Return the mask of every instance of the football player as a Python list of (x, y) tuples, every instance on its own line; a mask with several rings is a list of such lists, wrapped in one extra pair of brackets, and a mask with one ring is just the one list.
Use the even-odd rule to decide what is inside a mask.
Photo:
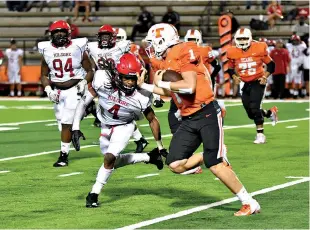
[[(157, 68), (161, 70), (156, 72), (154, 80), (155, 85), (145, 84), (139, 78), (138, 83), (141, 88), (162, 95), (171, 95), (181, 112), (182, 120), (177, 132), (173, 135), (166, 161), (170, 169), (174, 172), (178, 172), (184, 168), (188, 162), (190, 157), (203, 142), (203, 159), (206, 166), (218, 178), (238, 197), (242, 204), (242, 208), (234, 215), (239, 216), (251, 215), (260, 211), (260, 206), (257, 201), (250, 196), (235, 174), (230, 167), (227, 167), (227, 158), (223, 150), (223, 144), (224, 136), (222, 125), (222, 118), (220, 113), (218, 113), (214, 105), (214, 94), (212, 88), (212, 83), (209, 74), (205, 69), (204, 65), (201, 61), (199, 48), (196, 43), (190, 42), (180, 43), (178, 33), (174, 26), (167, 24), (162, 23), (152, 26), (148, 32), (147, 37), (152, 39), (152, 44), (154, 48), (156, 56), (163, 58), (163, 61), (159, 62)], [(174, 82), (162, 81), (163, 73), (168, 69), (173, 70), (181, 74), (182, 80)], [(156, 60), (153, 64), (156, 65)]]
[[(257, 133), (254, 143), (257, 144), (262, 144), (266, 142), (266, 138), (264, 134), (264, 129), (263, 125), (264, 121), (264, 117), (270, 118), (275, 126), (278, 119), (277, 114), (278, 110), (275, 106), (268, 110), (268, 111), (261, 109), (262, 100), (264, 95), (267, 79), (274, 71), (275, 67), (274, 63), (268, 54), (266, 42), (256, 42), (252, 41), (252, 34), (250, 30), (246, 28), (240, 28), (236, 33), (234, 39), (236, 46), (230, 47), (227, 51), (227, 57), (229, 61), (229, 67), (228, 72), (233, 79), (237, 82), (243, 81), (244, 85), (242, 89), (242, 95), (241, 97), (243, 105), (249, 118), (255, 122)], [(263, 64), (266, 64), (266, 72), (264, 69)]]
[[(117, 63), (122, 55), (130, 51), (131, 42), (127, 40), (119, 41), (116, 45), (116, 39), (117, 35), (115, 31), (111, 25), (104, 25), (99, 28), (97, 36), (98, 41), (88, 43), (87, 48), (92, 60), (94, 63), (97, 69), (105, 69), (105, 62), (108, 60)], [(143, 150), (148, 144), (147, 140), (143, 137), (137, 126), (134, 133), (133, 132), (133, 137), (137, 146), (135, 151), (138, 153), (142, 152)]]
[(51, 40), (38, 43), (38, 51), (42, 54), (41, 69), (41, 80), (44, 90), (47, 94), (49, 99), (56, 104), (55, 107), (56, 118), (60, 120), (61, 126), (61, 147), (60, 156), (53, 166), (58, 167), (68, 166), (68, 160), (71, 138), (71, 128), (76, 107), (81, 97), (87, 89), (87, 83), (92, 81), (94, 73), (88, 56), (85, 50), (87, 42), (87, 38), (71, 39), (71, 30), (69, 25), (63, 19), (55, 22), (50, 26)]
[[(130, 164), (141, 162), (155, 164), (160, 171), (164, 167), (160, 153), (166, 155), (166, 151), (163, 147), (161, 139), (160, 125), (151, 107), (152, 101), (152, 93), (137, 88), (137, 74), (140, 74), (142, 67), (141, 63), (136, 56), (130, 53), (122, 55), (117, 65), (115, 71), (113, 62), (108, 63), (106, 70), (100, 70), (96, 71), (92, 85), (92, 90), (88, 91), (79, 103), (74, 120), (72, 141), (77, 151), (80, 149), (79, 139), (84, 136), (80, 129), (79, 124), (84, 112), (85, 106), (92, 101), (94, 97), (98, 96), (99, 100), (99, 109), (98, 116), (102, 124), (100, 139), (100, 148), (103, 155), (104, 153), (104, 163), (99, 170), (95, 183), (86, 199), (86, 207), (99, 207), (98, 196), (111, 175), (114, 169)], [(158, 147), (148, 153), (136, 153), (120, 154), (126, 147), (135, 129), (136, 125), (135, 120), (142, 119), (143, 115), (147, 118)]]
[(299, 90), (301, 89), (302, 77), (303, 54), (303, 52), (307, 47), (305, 43), (301, 41), (300, 37), (296, 35), (292, 35), (291, 38), (291, 43), (287, 44), (287, 48), (289, 52), (291, 59), (290, 73), (287, 76), (286, 82), (288, 83), (291, 93), (292, 95), (293, 93), (294, 98), (297, 98), (299, 94)]

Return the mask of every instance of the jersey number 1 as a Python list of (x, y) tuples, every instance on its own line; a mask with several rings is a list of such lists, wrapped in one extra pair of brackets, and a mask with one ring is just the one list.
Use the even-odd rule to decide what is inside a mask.
[(113, 113), (113, 119), (119, 119), (118, 114), (119, 108), (120, 110), (120, 105), (116, 104), (107, 111), (110, 112), (112, 115)]
[(53, 62), (53, 69), (54, 67), (55, 71), (57, 71), (60, 73), (55, 73), (55, 76), (59, 78), (62, 78), (64, 74), (64, 72), (70, 72), (70, 77), (72, 77), (74, 76), (72, 64), (72, 58), (68, 58), (64, 67), (61, 59), (54, 59)]

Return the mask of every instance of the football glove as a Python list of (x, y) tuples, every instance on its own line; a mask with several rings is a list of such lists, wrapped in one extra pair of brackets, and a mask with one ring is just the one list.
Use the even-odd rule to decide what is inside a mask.
[(159, 151), (160, 155), (166, 158), (168, 154), (167, 150), (166, 149), (162, 149), (160, 150)]
[(76, 85), (78, 93), (78, 94), (83, 95), (84, 95), (85, 91), (87, 87), (87, 81), (84, 79), (82, 80)]
[(83, 133), (79, 130), (74, 130), (73, 129), (72, 134), (71, 140), (74, 147), (76, 151), (79, 151), (80, 149), (80, 139), (82, 136), (83, 140), (86, 140), (86, 138), (85, 138)]
[(51, 101), (55, 103), (58, 103), (59, 101), (59, 94), (56, 92), (52, 90), (51, 85), (50, 87), (49, 85), (45, 87), (44, 91), (46, 92), (49, 99)]

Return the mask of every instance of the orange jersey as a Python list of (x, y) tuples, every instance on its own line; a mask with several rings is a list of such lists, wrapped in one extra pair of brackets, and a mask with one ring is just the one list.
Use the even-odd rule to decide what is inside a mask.
[(264, 68), (263, 63), (267, 64), (272, 60), (268, 54), (267, 48), (267, 44), (263, 42), (252, 42), (248, 50), (244, 51), (241, 49), (234, 46), (230, 47), (227, 51), (227, 57), (229, 61), (229, 68), (234, 68), (236, 72), (240, 77), (242, 81), (247, 82), (253, 81), (264, 76)]
[(211, 66), (210, 64), (215, 58), (212, 52), (212, 48), (209, 46), (200, 46), (199, 49), (201, 57), (203, 63), (206, 67), (208, 70), (210, 74), (211, 72)]
[(214, 94), (213, 94), (210, 76), (203, 63), (202, 64), (199, 48), (194, 42), (185, 42), (176, 45), (172, 47), (170, 51), (168, 51), (167, 57), (162, 61), (157, 60), (153, 58), (151, 60), (152, 66), (157, 69), (168, 69), (173, 70), (181, 74), (184, 72), (195, 71), (197, 74), (196, 91), (192, 94), (188, 94), (172, 93), (171, 95), (178, 108), (181, 110), (181, 116), (188, 116), (196, 112), (201, 109), (202, 104), (208, 104), (214, 100)]

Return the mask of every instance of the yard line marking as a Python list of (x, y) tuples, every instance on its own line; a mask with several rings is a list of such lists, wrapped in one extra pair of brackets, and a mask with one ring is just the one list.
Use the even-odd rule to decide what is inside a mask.
[(306, 178), (310, 178), (310, 177), (304, 177), (298, 176), (300, 177), (296, 176), (288, 176), (284, 178), (291, 179), (299, 179)]
[(160, 173), (155, 173), (153, 174), (149, 174), (141, 175), (136, 177), (134, 177), (138, 179), (143, 178), (154, 176), (160, 175), (158, 174)]
[[(17, 156), (5, 158), (0, 159), (0, 163), (2, 161), (7, 161), (16, 159), (27, 158), (39, 156), (43, 155), (47, 155), (48, 154), (60, 152), (60, 150), (51, 150), (53, 151), (48, 151), (37, 153), (25, 155), (19, 156)], [(85, 148), (94, 147), (98, 145), (87, 145), (85, 146), (81, 146), (81, 150), (83, 147), (83, 149)], [(74, 148), (70, 148), (70, 150), (74, 150)]]
[(7, 173), (11, 171), (6, 170), (8, 171), (0, 171), (0, 174)]
[(58, 123), (48, 123), (50, 124), (45, 124), (45, 126), (58, 126)]
[(21, 129), (18, 127), (0, 127), (0, 131), (4, 131), (13, 130)]
[(0, 109), (11, 109), (28, 110), (42, 110), (42, 109), (46, 110), (50, 110), (54, 109), (54, 106), (52, 105), (30, 105), (26, 106), (0, 106)]
[(66, 177), (70, 176), (75, 175), (83, 174), (83, 172), (72, 172), (74, 173), (64, 174), (58, 175), (58, 177)]
[[(31, 154), (27, 155), (19, 156), (4, 158), (0, 158), (0, 162), (3, 161), (13, 160), (15, 159), (33, 157), (43, 155), (47, 155), (47, 154), (59, 152), (61, 150), (54, 150), (52, 151), (44, 152)], [(223, 129), (225, 130), (243, 128), (255, 126), (255, 124), (251, 124), (247, 125), (233, 126), (224, 127)], [(279, 121), (278, 123), (284, 123), (294, 121), (298, 121), (309, 120), (310, 118), (308, 117), (306, 118), (295, 119)], [(85, 146), (81, 146), (81, 148), (87, 148), (97, 146), (99, 145), (87, 145)], [(170, 137), (173, 135), (171, 134), (161, 135), (162, 138)], [(153, 136), (152, 136), (144, 138), (147, 140), (150, 140), (154, 138)], [(267, 122), (263, 124), (272, 124), (272, 122)], [(130, 138), (130, 142), (132, 142), (135, 140), (131, 139)], [(70, 148), (70, 150), (74, 150), (74, 148)]]
[(310, 111), (309, 107), (307, 110), (306, 108), (306, 111)]
[[(135, 229), (147, 226), (164, 221), (184, 216), (197, 212), (203, 211), (208, 209), (237, 201), (238, 200), (237, 196), (232, 198), (224, 199), (224, 200), (208, 204), (185, 210), (172, 214), (152, 219), (145, 221), (120, 228), (116, 229), (119, 230), (128, 230)], [(267, 193), (285, 188), (291, 186), (301, 183), (302, 183), (310, 181), (310, 178), (305, 178), (298, 180), (278, 185), (259, 190), (251, 193), (252, 196), (259, 195)]]
[(145, 127), (150, 125), (148, 124), (143, 124), (139, 125), (139, 127)]
[(285, 128), (291, 129), (289, 128), (294, 128), (299, 127), (295, 125), (293, 126), (288, 126)]

